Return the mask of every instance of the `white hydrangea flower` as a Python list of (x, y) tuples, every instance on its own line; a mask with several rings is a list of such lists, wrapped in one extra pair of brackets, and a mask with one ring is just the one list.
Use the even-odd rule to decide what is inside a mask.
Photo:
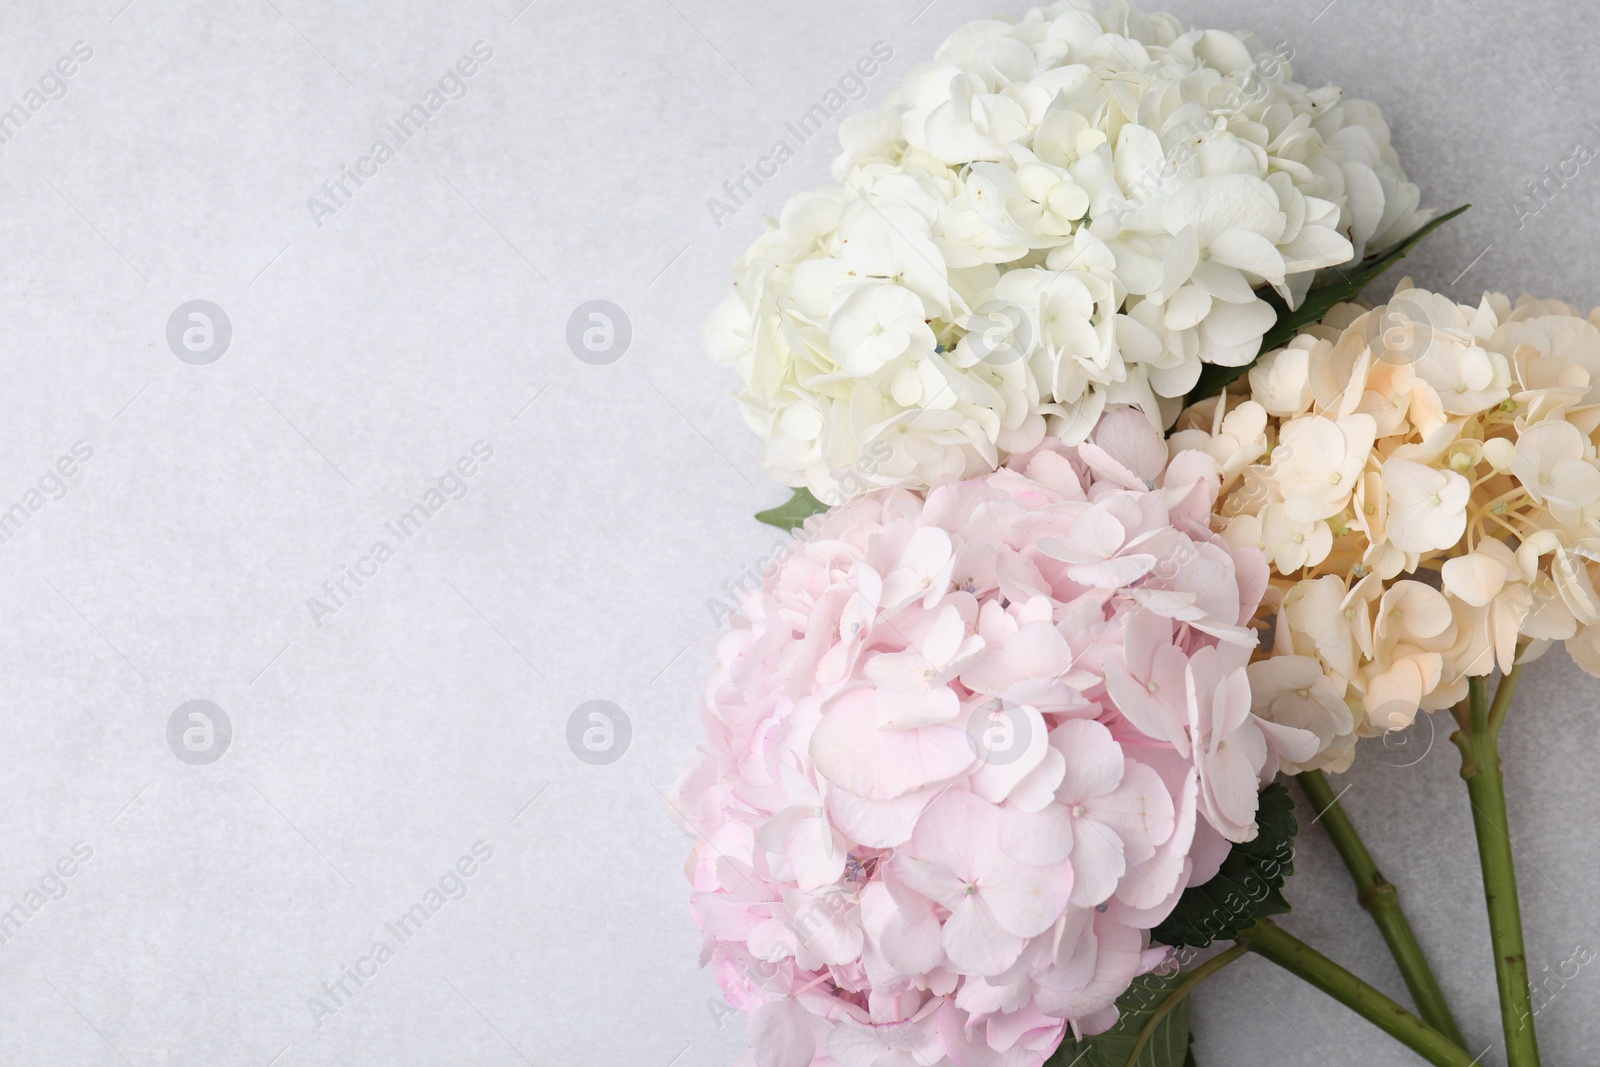
[[(1425, 220), (1376, 106), (1294, 82), (1287, 62), (1251, 35), (1183, 29), (1172, 16), (1139, 14), (1121, 1), (1067, 0), (1028, 12), (1017, 22), (987, 19), (960, 28), (876, 110), (845, 120), (832, 185), (793, 198), (738, 264), (732, 291), (706, 324), (714, 356), (740, 372), (745, 420), (764, 439), (767, 474), (833, 504), (864, 487), (929, 486), (983, 473), (1050, 435), (1081, 442), (1108, 404), (1134, 404), (1159, 426), (1170, 424), (1206, 362), (1239, 367), (1253, 359), (1276, 314), (1261, 295), (1270, 290), (1294, 307), (1320, 275), (1409, 237)], [(1310, 403), (1304, 360), (1277, 370), (1268, 410)], [(1476, 393), (1498, 387), (1471, 350), (1457, 359), (1460, 384)]]

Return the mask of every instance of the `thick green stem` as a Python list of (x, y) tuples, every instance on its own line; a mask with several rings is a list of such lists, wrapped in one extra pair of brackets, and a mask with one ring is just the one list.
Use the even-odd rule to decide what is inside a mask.
[(1376, 989), (1267, 920), (1262, 920), (1238, 937), (1248, 948), (1326, 993), (1405, 1045), (1435, 1067), (1474, 1067), (1476, 1062), (1460, 1047)]
[(1370, 914), (1384, 938), (1423, 1020), (1462, 1048), (1466, 1043), (1450, 1012), (1443, 993), (1415, 935), (1400, 906), (1398, 891), (1381, 873), (1322, 771), (1310, 770), (1296, 776), (1349, 871), (1358, 891), (1358, 902)]
[(1503, 678), (1490, 709), (1484, 678), (1472, 678), (1467, 707), (1456, 712), (1461, 728), (1451, 738), (1462, 754), (1462, 774), (1471, 801), (1489, 921), (1509, 1067), (1538, 1067), (1540, 1062), (1534, 1025), (1534, 1018), (1503, 779), (1496, 741), (1521, 670), (1520, 664)]

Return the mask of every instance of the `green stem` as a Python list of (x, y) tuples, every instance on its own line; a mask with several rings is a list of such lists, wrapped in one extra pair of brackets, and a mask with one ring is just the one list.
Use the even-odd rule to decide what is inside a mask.
[(1296, 776), (1347, 868), (1357, 888), (1359, 903), (1371, 916), (1385, 940), (1423, 1020), (1463, 1049), (1466, 1043), (1451, 1014), (1439, 984), (1400, 905), (1398, 892), (1380, 871), (1323, 773), (1312, 769)]
[[(1497, 739), (1507, 713), (1520, 676), (1522, 663), (1515, 663), (1510, 673), (1505, 676), (1497, 687), (1492, 706), (1488, 712), (1487, 727), (1493, 738)], [(1518, 650), (1520, 657), (1521, 645)]]
[(1126, 1062), (1130, 1064), (1138, 1063), (1140, 1055), (1145, 1046), (1152, 1038), (1160, 1022), (1172, 1011), (1203, 981), (1244, 954), (1249, 949), (1243, 944), (1236, 944), (1227, 950), (1213, 957), (1187, 975), (1184, 980), (1174, 987), (1166, 998), (1155, 1010), (1139, 1033), (1135, 1044)]
[(1262, 920), (1239, 936), (1239, 941), (1255, 952), (1337, 1000), (1409, 1048), (1435, 1067), (1472, 1067), (1476, 1064), (1462, 1048), (1380, 992), (1268, 920)]
[(1502, 770), (1497, 745), (1498, 734), (1522, 669), (1519, 663), (1502, 680), (1490, 709), (1484, 678), (1471, 678), (1467, 707), (1456, 712), (1461, 728), (1451, 736), (1462, 755), (1462, 774), (1471, 801), (1493, 949), (1509, 1067), (1536, 1067), (1540, 1064), (1512, 849)]

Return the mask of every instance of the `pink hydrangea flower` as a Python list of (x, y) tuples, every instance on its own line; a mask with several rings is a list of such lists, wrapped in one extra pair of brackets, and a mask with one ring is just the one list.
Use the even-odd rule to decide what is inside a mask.
[(817, 519), (734, 619), (704, 695), (705, 757), (680, 781), (671, 807), (698, 841), (687, 865), (694, 918), (706, 935), (705, 955), (730, 1002), (748, 1014), (755, 1067), (901, 1067), (907, 1065), (1039, 1067), (1071, 1028), (1080, 1035), (1102, 1032), (1117, 1020), (1116, 997), (1167, 954), (1148, 938), (1187, 887), (1212, 877), (1231, 842), (1254, 837), (1257, 791), (1286, 759), (1315, 749), (1315, 736), (1254, 717), (1245, 665), (1256, 638), (1247, 625), (1267, 584), (1267, 562), (1256, 548), (1232, 548), (1208, 526), (1220, 479), (1213, 460), (1195, 451), (1173, 456), (1143, 414), (1112, 411), (1085, 443), (1071, 448), (1051, 440), (990, 475), (918, 494), (899, 489), (861, 497)]

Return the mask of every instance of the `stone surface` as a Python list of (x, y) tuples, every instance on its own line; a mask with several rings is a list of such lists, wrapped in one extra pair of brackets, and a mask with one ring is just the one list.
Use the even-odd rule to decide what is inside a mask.
[[(800, 145), (786, 129), (880, 40), (895, 56), (865, 89), (874, 100), (958, 23), (993, 11), (994, 0), (779, 4), (247, 0), (69, 0), (9, 7), (0, 41), (0, 112), (44, 81), (37, 107), (0, 147), (0, 297), (6, 383), (0, 394), (0, 509), (23, 506), (0, 548), (0, 669), (6, 679), (0, 849), (0, 956), (0, 1062), (22, 1064), (605, 1064), (723, 1067), (744, 1048), (742, 1017), (723, 1017), (685, 908), (684, 840), (666, 817), (663, 795), (697, 743), (697, 694), (718, 630), (706, 603), (770, 553), (779, 536), (749, 518), (785, 495), (764, 482), (725, 373), (700, 354), (698, 327), (737, 255), (784, 198), (826, 175), (834, 131)], [(1407, 264), (1419, 282), (1465, 298), (1488, 286), (1595, 302), (1600, 176), (1586, 168), (1531, 218), (1511, 206), (1524, 181), (1598, 140), (1593, 11), (1545, 0), (1265, 2), (1179, 3), (1180, 16), (1292, 46), (1302, 80), (1332, 80), (1385, 106), (1406, 163), (1435, 206), (1478, 205)], [(1577, 946), (1600, 946), (1593, 878), (1600, 854), (1591, 808), (1600, 686), (1557, 655), (1531, 672), (1505, 738), (1533, 959), (1555, 971)], [(1465, 796), (1441, 734), (1363, 756), (1345, 798), (1404, 897), (1474, 1043), (1494, 1041), (1497, 1021)], [(1227, 970), (1197, 997), (1198, 1060), (1209, 1067), (1383, 1065), (1414, 1061), (1347, 1012), (1260, 962)], [(1306, 835), (1286, 925), (1394, 993), (1402, 987), (1323, 838)], [(1600, 971), (1584, 967), (1539, 1016), (1549, 1064), (1581, 1063), (1600, 1040)], [(705, 203), (784, 138), (797, 156), (720, 226)], [(428, 122), (404, 141), (390, 128), (417, 103)]]

